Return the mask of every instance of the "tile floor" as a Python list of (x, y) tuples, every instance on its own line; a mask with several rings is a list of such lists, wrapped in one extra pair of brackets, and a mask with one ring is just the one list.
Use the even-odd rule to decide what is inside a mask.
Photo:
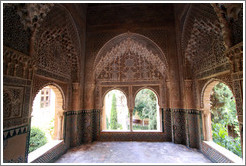
[(211, 161), (207, 158), (200, 152), (196, 149), (190, 149), (183, 145), (171, 143), (172, 142), (94, 142), (90, 144), (85, 144), (80, 146), (69, 149), (66, 154), (62, 155), (55, 163), (211, 163)]

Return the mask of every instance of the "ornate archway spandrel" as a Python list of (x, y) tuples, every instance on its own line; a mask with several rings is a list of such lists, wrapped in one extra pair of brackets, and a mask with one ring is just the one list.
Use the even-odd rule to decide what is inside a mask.
[[(151, 43), (153, 45), (151, 48), (147, 48), (146, 43), (141, 43), (142, 39), (137, 40), (144, 37), (136, 34), (130, 36), (124, 35), (117, 37), (108, 43), (107, 42), (99, 52), (95, 60), (94, 67), (95, 79), (100, 80), (118, 81), (122, 81), (147, 80), (162, 80), (164, 76), (167, 76), (168, 67), (167, 62), (163, 53), (158, 47)], [(146, 38), (145, 41), (150, 42)], [(102, 51), (105, 54), (101, 55)]]

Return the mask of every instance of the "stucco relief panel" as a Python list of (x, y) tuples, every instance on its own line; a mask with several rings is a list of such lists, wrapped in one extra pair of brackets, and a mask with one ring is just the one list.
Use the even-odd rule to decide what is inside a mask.
[(124, 81), (141, 80), (158, 80), (162, 79), (164, 74), (166, 70), (166, 65), (155, 55), (140, 44), (133, 40), (128, 38), (118, 45), (114, 47), (108, 52), (107, 52), (105, 57), (98, 63), (96, 67), (95, 72), (96, 79), (102, 80), (121, 81), (126, 82)]
[(4, 86), (3, 95), (3, 104), (4, 102), (3, 111), (3, 116), (4, 120), (16, 118), (18, 118), (22, 117), (23, 105), (23, 99), (24, 91), (24, 87), (20, 87)]

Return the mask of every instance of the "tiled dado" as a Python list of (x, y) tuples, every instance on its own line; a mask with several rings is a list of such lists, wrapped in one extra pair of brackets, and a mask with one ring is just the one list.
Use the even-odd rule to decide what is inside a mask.
[(77, 146), (83, 143), (91, 142), (97, 140), (97, 139), (99, 135), (100, 124), (99, 126), (100, 120), (99, 122), (100, 116), (100, 110), (96, 110), (95, 109), (91, 110), (87, 110), (73, 111), (69, 111), (64, 113), (67, 118), (65, 119), (70, 119), (71, 122), (69, 128), (71, 128), (70, 138), (70, 142), (71, 146)]
[[(27, 162), (28, 147), (29, 143), (27, 140), (28, 140), (29, 131), (29, 127), (28, 125), (24, 125), (22, 126), (21, 126), (6, 130), (3, 131), (3, 152), (6, 156), (7, 151), (9, 151), (9, 146), (11, 143), (11, 138), (12, 138), (16, 139), (18, 135), (19, 136), (17, 140), (18, 140), (22, 143), (21, 147), (25, 147), (24, 153), (21, 152), (21, 150), (17, 153), (19, 153), (19, 157), (15, 158), (11, 158), (14, 156), (8, 156), (6, 157), (11, 159), (7, 159), (3, 158), (3, 162), (6, 163), (20, 163)], [(26, 145), (23, 145), (23, 142), (18, 139), (24, 140), (23, 139), (23, 137), (26, 138)], [(14, 152), (14, 149), (13, 150)]]
[(196, 148), (200, 148), (199, 139), (200, 139), (199, 132), (199, 119), (200, 111), (193, 109), (172, 109), (162, 109), (163, 113), (163, 128), (162, 132), (100, 132), (100, 110), (90, 110), (70, 111), (65, 113), (66, 117), (71, 121), (70, 126), (71, 130), (70, 140), (71, 146), (77, 146), (83, 143), (95, 141), (97, 140), (102, 141), (174, 141), (172, 142), (183, 144), (189, 147)]
[(166, 113), (167, 111), (171, 113), (171, 128), (172, 140), (174, 143), (183, 144), (189, 147), (194, 148), (198, 148), (200, 147), (200, 143), (199, 128), (200, 130), (199, 116), (201, 113), (201, 112), (195, 109), (168, 109), (167, 108)]
[(101, 132), (99, 137), (99, 141), (142, 141), (157, 142), (161, 142), (168, 141), (168, 140), (165, 134), (161, 132)]

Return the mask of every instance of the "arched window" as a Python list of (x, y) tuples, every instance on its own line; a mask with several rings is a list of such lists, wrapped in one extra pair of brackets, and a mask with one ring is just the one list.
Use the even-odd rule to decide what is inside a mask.
[(204, 92), (204, 115), (205, 141), (213, 141), (219, 145), (231, 151), (237, 155), (241, 157), (241, 147), (240, 138), (239, 125), (237, 115), (235, 99), (232, 92), (228, 86), (223, 83), (216, 81), (214, 81), (207, 86)]
[(102, 119), (103, 123), (102, 126), (102, 130), (105, 131), (115, 131), (113, 130), (129, 131), (130, 127), (130, 125), (129, 121), (130, 117), (128, 108), (127, 103), (127, 99), (124, 93), (119, 90), (111, 90), (105, 95), (104, 100), (103, 112)]
[(133, 126), (133, 130), (155, 130), (160, 131), (160, 113), (159, 108), (157, 95), (151, 90), (149, 89), (141, 89), (137, 94), (135, 98), (135, 106), (133, 112), (133, 120), (132, 122)]
[(31, 129), (30, 136), (29, 149), (29, 153), (30, 153), (38, 149), (43, 146), (47, 143), (57, 140), (62, 140), (63, 138), (63, 102), (64, 104), (62, 93), (56, 86), (50, 85), (41, 89), (35, 97), (33, 103), (32, 107), (31, 122)]

